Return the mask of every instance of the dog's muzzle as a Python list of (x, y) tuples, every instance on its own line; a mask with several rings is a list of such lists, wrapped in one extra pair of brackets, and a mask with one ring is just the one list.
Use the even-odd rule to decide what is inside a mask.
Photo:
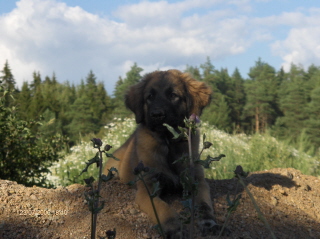
[(155, 109), (157, 110), (153, 110), (150, 112), (150, 116), (153, 121), (160, 122), (164, 120), (166, 116), (165, 111), (161, 109)]

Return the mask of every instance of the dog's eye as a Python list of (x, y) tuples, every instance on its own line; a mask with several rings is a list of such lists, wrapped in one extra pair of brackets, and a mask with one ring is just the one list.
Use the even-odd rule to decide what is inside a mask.
[(179, 98), (179, 96), (177, 94), (173, 93), (172, 92), (169, 96), (171, 100), (178, 100)]
[(154, 95), (150, 93), (147, 97), (146, 99), (149, 101), (153, 100), (154, 96)]

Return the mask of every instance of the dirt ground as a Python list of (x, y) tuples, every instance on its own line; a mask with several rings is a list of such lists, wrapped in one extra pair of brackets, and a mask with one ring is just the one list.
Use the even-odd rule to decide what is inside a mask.
[[(88, 188), (75, 184), (65, 188), (47, 189), (36, 187), (28, 188), (11, 181), (0, 180), (0, 238), (8, 239), (29, 238), (90, 238), (91, 216), (84, 197), (84, 193)], [(303, 175), (297, 170), (290, 168), (250, 173), (246, 181), (249, 189), (253, 195), (271, 227), (276, 237), (281, 239), (290, 238), (304, 239), (309, 238), (320, 238), (320, 178)], [(146, 215), (138, 209), (134, 202), (135, 189), (131, 189), (115, 180), (104, 184), (102, 196), (106, 202), (103, 211), (98, 215), (97, 236), (105, 236), (105, 231), (116, 228), (117, 234), (116, 239), (157, 238), (161, 238)], [(236, 194), (242, 193), (241, 201), (236, 211), (232, 214), (227, 227), (231, 232), (230, 236), (221, 238), (257, 239), (262, 238), (272, 238), (269, 231), (260, 219), (246, 191), (237, 182), (237, 178), (228, 180), (209, 180), (215, 210), (218, 223), (223, 224), (227, 207), (226, 196), (229, 191), (232, 199)], [(200, 237), (200, 235), (196, 238), (217, 238), (217, 236)]]

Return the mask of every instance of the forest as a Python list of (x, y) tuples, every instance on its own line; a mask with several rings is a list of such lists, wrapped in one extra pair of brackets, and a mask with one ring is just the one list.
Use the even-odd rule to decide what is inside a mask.
[[(226, 68), (216, 69), (208, 57), (206, 61), (198, 66), (186, 66), (185, 72), (192, 74), (195, 79), (206, 82), (213, 90), (212, 102), (204, 111), (201, 119), (228, 133), (233, 134), (243, 133), (248, 134), (263, 134), (267, 133), (280, 140), (285, 141), (297, 148), (313, 156), (320, 155), (320, 66), (310, 65), (306, 70), (301, 66), (293, 64), (287, 73), (282, 69), (276, 69), (259, 58), (250, 69), (247, 78), (243, 77), (237, 68), (231, 74)], [(135, 63), (123, 78), (119, 77), (111, 96), (105, 90), (104, 82), (99, 81), (93, 71), (89, 71), (87, 77), (78, 85), (59, 82), (55, 75), (42, 77), (40, 72), (33, 72), (32, 83), (24, 82), (20, 90), (18, 88), (8, 60), (1, 71), (0, 76), (1, 120), (0, 138), (2, 145), (8, 144), (21, 147), (21, 137), (17, 142), (12, 139), (19, 134), (19, 126), (28, 130), (29, 137), (33, 138), (35, 145), (48, 142), (52, 145), (45, 152), (37, 153), (39, 162), (43, 161), (43, 153), (47, 154), (51, 153), (49, 158), (54, 161), (57, 157), (57, 152), (63, 147), (67, 148), (76, 144), (80, 139), (93, 136), (102, 137), (104, 133), (104, 126), (111, 122), (113, 118), (131, 117), (132, 113), (125, 108), (123, 98), (128, 87), (138, 82), (142, 77), (143, 69)], [(3, 169), (7, 168), (7, 174), (3, 170), (0, 178), (9, 178), (11, 168), (3, 161), (6, 161), (5, 146), (1, 148), (0, 165)], [(24, 148), (29, 152), (31, 148)], [(16, 125), (13, 130), (12, 125)], [(56, 138), (52, 142), (52, 137)], [(45, 164), (41, 164), (44, 169)]]

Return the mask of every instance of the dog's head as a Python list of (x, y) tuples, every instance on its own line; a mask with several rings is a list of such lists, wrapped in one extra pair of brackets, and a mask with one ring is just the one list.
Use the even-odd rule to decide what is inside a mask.
[(163, 122), (175, 127), (183, 125), (183, 120), (193, 114), (200, 116), (204, 107), (209, 104), (211, 97), (211, 90), (205, 83), (197, 81), (188, 74), (175, 70), (170, 70), (166, 71), (156, 71), (148, 74), (137, 84), (131, 87), (127, 93), (125, 102), (127, 107), (135, 113), (136, 122), (144, 124), (152, 130), (156, 131), (163, 130)]

